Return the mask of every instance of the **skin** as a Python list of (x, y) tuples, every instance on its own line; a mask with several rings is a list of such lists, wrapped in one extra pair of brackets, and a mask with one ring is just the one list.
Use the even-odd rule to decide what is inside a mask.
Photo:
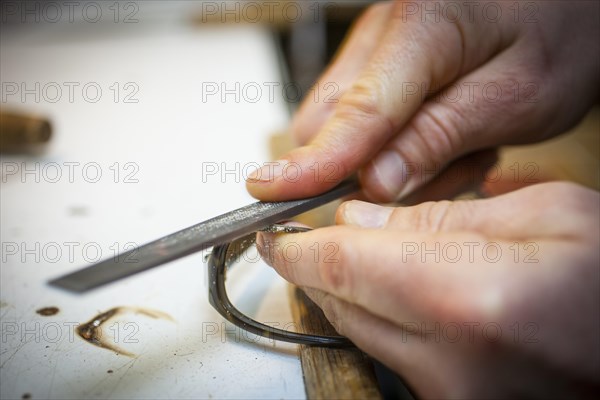
[[(337, 213), (337, 225), (304, 233), (283, 235), (259, 235), (258, 246), (264, 259), (286, 279), (301, 287), (322, 309), (339, 333), (352, 339), (355, 344), (399, 373), (419, 396), (427, 398), (486, 398), (586, 396), (598, 390), (600, 297), (599, 290), (600, 236), (598, 232), (599, 200), (597, 192), (569, 183), (551, 183), (532, 186), (506, 195), (484, 200), (427, 202), (416, 206), (401, 208), (383, 207), (360, 201), (350, 201), (341, 205)], [(301, 248), (300, 258), (283, 249)], [(430, 252), (437, 246), (453, 250)], [(500, 250), (484, 251), (485, 246)]]
[[(600, 197), (597, 192), (567, 183), (542, 183), (495, 198), (469, 201), (420, 202), (448, 198), (475, 184), (464, 172), (463, 166), (483, 172), (495, 162), (495, 146), (539, 141), (559, 134), (575, 124), (598, 98), (600, 58), (599, 2), (521, 2), (519, 17), (515, 19), (514, 2), (495, 2), (503, 16), (493, 21), (480, 12), (487, 2), (480, 2), (473, 13), (463, 7), (459, 17), (451, 12), (424, 15), (424, 4), (397, 2), (374, 5), (360, 18), (338, 56), (316, 85), (332, 82), (338, 84), (337, 104), (306, 99), (292, 122), (292, 133), (300, 146), (247, 180), (250, 194), (262, 200), (283, 200), (319, 194), (356, 173), (363, 189), (361, 197), (377, 203), (402, 199), (420, 205), (393, 209), (355, 200), (340, 205), (335, 226), (298, 234), (259, 234), (257, 243), (264, 258), (286, 279), (302, 287), (322, 309), (340, 333), (349, 337), (361, 348), (399, 373), (419, 396), (448, 398), (583, 396), (597, 394), (600, 386), (599, 305)], [(282, 250), (291, 242), (302, 249), (299, 259), (289, 259)], [(482, 88), (490, 82), (503, 91), (497, 100)], [(286, 180), (286, 164), (293, 163), (302, 175)], [(533, 22), (525, 16), (525, 4), (533, 5)], [(458, 339), (447, 329), (461, 327)], [(501, 334), (490, 336), (489, 325)], [(449, 2), (461, 8), (466, 2)], [(493, 247), (498, 253), (483, 252)]]

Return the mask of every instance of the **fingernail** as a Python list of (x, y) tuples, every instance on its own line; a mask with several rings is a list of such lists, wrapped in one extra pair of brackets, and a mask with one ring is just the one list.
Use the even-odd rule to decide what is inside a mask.
[(348, 224), (368, 228), (380, 228), (384, 227), (392, 211), (391, 208), (379, 206), (371, 203), (359, 201), (351, 201), (346, 203), (345, 203), (342, 214), (345, 223)]
[(247, 181), (250, 182), (273, 182), (277, 177), (282, 176), (285, 167), (289, 164), (288, 160), (283, 159), (272, 162), (266, 162), (264, 166), (254, 171), (248, 176)]
[(398, 198), (403, 188), (406, 184), (407, 179), (404, 161), (397, 152), (390, 150), (385, 150), (379, 154), (372, 163), (368, 178), (369, 180), (373, 181), (373, 184), (380, 186), (383, 190), (387, 192), (389, 198), (394, 199)]

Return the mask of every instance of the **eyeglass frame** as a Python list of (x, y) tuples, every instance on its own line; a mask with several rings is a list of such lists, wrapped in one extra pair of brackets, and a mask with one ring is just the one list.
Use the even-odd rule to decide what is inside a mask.
[[(228, 243), (213, 247), (208, 259), (209, 303), (225, 319), (236, 326), (247, 331), (268, 339), (311, 346), (334, 348), (353, 347), (354, 345), (348, 338), (341, 336), (315, 335), (288, 331), (270, 326), (257, 321), (247, 316), (235, 307), (229, 299), (225, 286), (226, 272), (244, 253), (255, 242), (257, 231)], [(296, 227), (285, 225), (273, 224), (261, 230), (273, 233), (298, 233), (307, 231), (311, 228)]]

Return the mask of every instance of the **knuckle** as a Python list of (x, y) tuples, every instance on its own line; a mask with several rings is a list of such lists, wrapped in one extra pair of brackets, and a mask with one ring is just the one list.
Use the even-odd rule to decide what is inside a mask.
[(467, 219), (469, 215), (474, 215), (477, 204), (475, 200), (468, 200), (452, 201), (444, 200), (435, 202), (425, 202), (412, 207), (402, 207), (394, 208), (388, 219), (386, 226), (396, 226), (418, 232), (425, 232), (429, 233), (444, 232), (450, 231), (459, 227), (464, 227), (469, 225)]
[(385, 113), (382, 107), (386, 100), (386, 90), (384, 83), (386, 79), (381, 77), (382, 73), (377, 74), (373, 73), (366, 73), (354, 82), (348, 91), (341, 96), (334, 113), (342, 120), (346, 120), (350, 123), (367, 121), (378, 129), (382, 129), (389, 133), (394, 130), (394, 125), (392, 119)]
[(340, 114), (346, 115), (350, 117), (359, 116), (359, 117), (380, 115), (381, 111), (378, 102), (380, 81), (374, 76), (364, 76), (354, 82), (350, 89), (342, 95), (336, 111)]
[(442, 164), (446, 163), (453, 157), (463, 152), (465, 146), (465, 142), (460, 133), (459, 125), (458, 121), (462, 119), (455, 107), (438, 107), (425, 105), (409, 124), (409, 130), (411, 130), (416, 134), (416, 138), (411, 138), (419, 140), (421, 152), (420, 156), (425, 157), (435, 163)]
[(451, 210), (454, 203), (450, 201), (440, 201), (438, 202), (426, 202), (414, 207), (416, 212), (412, 214), (412, 224), (415, 229), (420, 232), (438, 232), (449, 229), (452, 225), (451, 216)]

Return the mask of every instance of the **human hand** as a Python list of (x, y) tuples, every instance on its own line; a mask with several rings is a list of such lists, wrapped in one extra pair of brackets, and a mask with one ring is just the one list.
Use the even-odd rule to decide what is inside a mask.
[[(277, 167), (269, 165), (248, 180), (247, 187), (252, 195), (263, 200), (281, 200), (310, 196), (327, 190), (357, 171), (366, 197), (377, 202), (396, 200), (422, 189), (441, 198), (451, 196), (473, 183), (470, 175), (485, 176), (477, 170), (484, 170), (494, 162), (494, 152), (481, 152), (499, 145), (539, 141), (562, 132), (579, 120), (598, 94), (600, 57), (598, 38), (599, 3), (567, 1), (511, 2), (396, 2), (375, 4), (360, 18), (339, 55), (315, 86), (322, 90), (329, 83), (339, 88), (333, 104), (309, 94), (293, 120), (292, 132), (298, 143), (304, 145), (283, 156)], [(444, 180), (445, 167), (455, 168), (476, 163), (475, 172), (464, 173), (464, 179)], [(286, 179), (286, 169), (293, 165), (289, 173), (295, 179)]]
[(264, 259), (289, 281), (301, 287), (322, 309), (339, 333), (350, 338), (357, 346), (398, 372), (419, 396), (440, 398), (527, 397), (555, 398), (590, 394), (600, 386), (599, 310), (600, 306), (600, 233), (598, 229), (600, 214), (600, 197), (597, 192), (569, 183), (549, 183), (536, 185), (495, 198), (480, 200), (431, 202), (412, 207), (388, 208), (357, 201), (346, 202), (338, 209), (336, 226), (295, 234), (258, 234), (257, 245)]

